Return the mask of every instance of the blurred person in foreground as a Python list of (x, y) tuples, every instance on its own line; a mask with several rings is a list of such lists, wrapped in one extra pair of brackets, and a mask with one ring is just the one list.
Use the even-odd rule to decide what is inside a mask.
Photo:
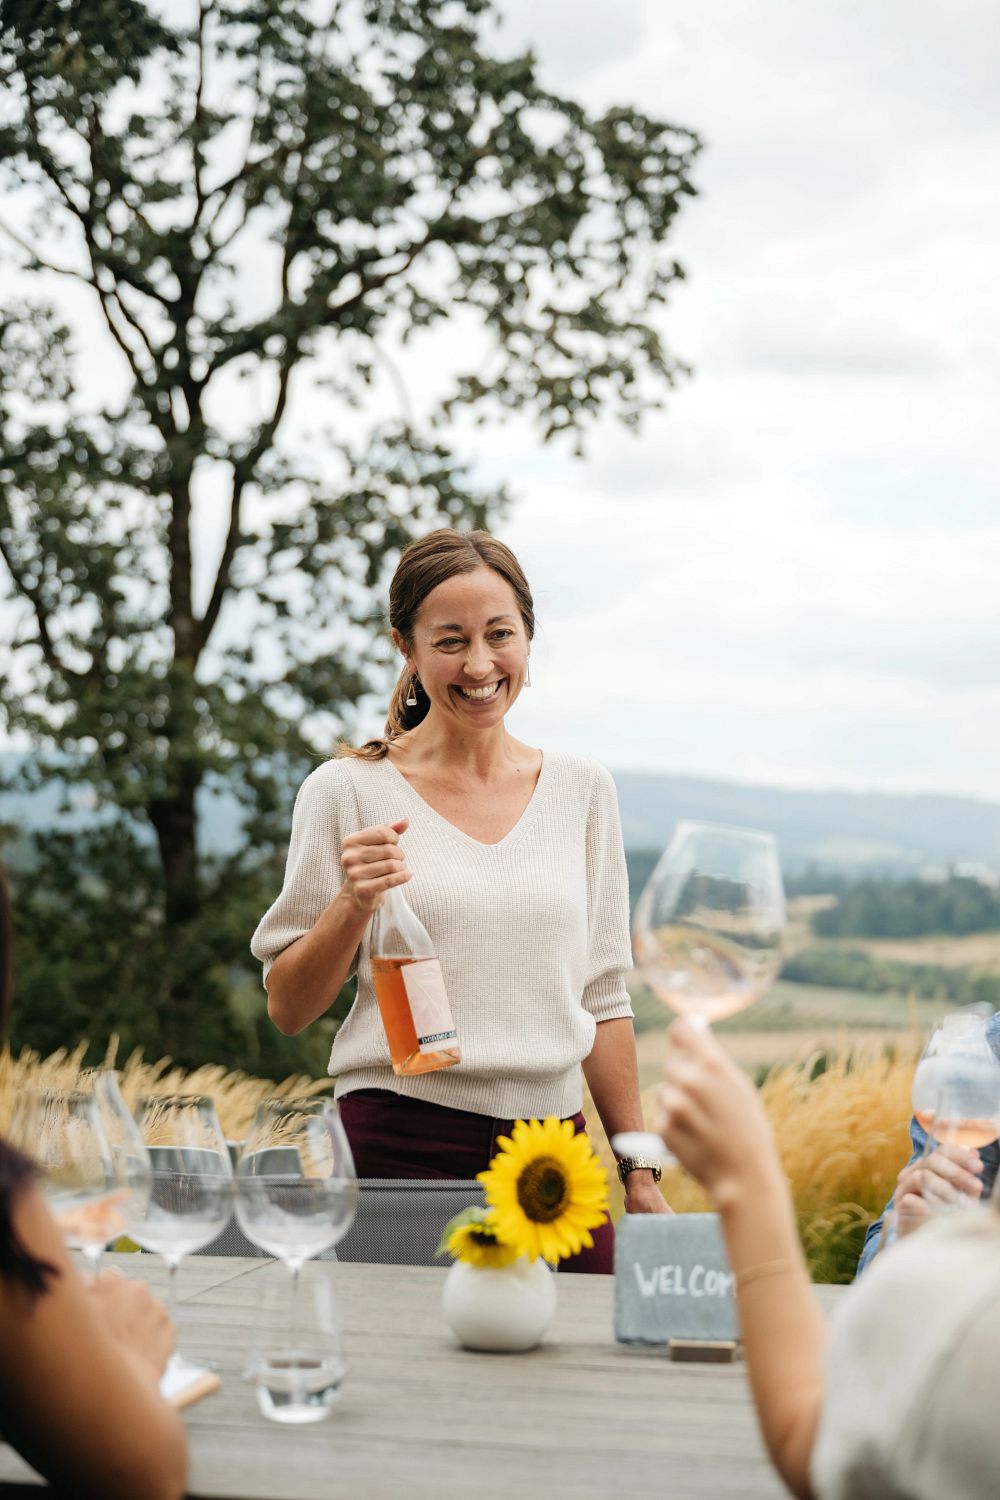
[(773, 1462), (793, 1495), (819, 1500), (988, 1500), (1000, 1494), (1000, 1444), (996, 1442), (994, 1392), (1000, 1369), (1000, 1215), (992, 1207), (937, 1218), (923, 1233), (893, 1246), (839, 1304), (828, 1331), (815, 1299), (798, 1238), (793, 1205), (759, 1096), (750, 1079), (726, 1057), (711, 1033), (682, 1020), (672, 1025), (665, 1079), (658, 1092), (656, 1126), (685, 1169), (707, 1189), (718, 1211), (732, 1272), (748, 1371), (761, 1429)]
[[(85, 1279), (74, 1269), (57, 1227), (34, 1185), (32, 1164), (0, 1140), (0, 1435), (61, 1492), (80, 1500), (115, 1497), (131, 1500), (173, 1500), (184, 1495), (187, 1466), (186, 1441), (181, 1419), (159, 1394), (158, 1384), (173, 1346), (173, 1328), (164, 1309), (144, 1284), (127, 1281), (114, 1270)], [(6, 883), (0, 868), (0, 1039), (4, 1032), (12, 991), (10, 906)]]
[[(861, 1274), (871, 1263), (880, 1250), (895, 1237), (907, 1235), (928, 1222), (934, 1213), (925, 1196), (925, 1172), (934, 1173), (933, 1198), (938, 1202), (952, 1195), (961, 1195), (972, 1199), (987, 1198), (992, 1190), (1000, 1163), (1000, 1143), (995, 1141), (979, 1149), (951, 1144), (940, 1144), (925, 1158), (927, 1134), (914, 1116), (910, 1123), (911, 1156), (899, 1173), (894, 1191), (878, 1219), (868, 1227), (856, 1274)], [(1000, 1016), (999, 1012), (987, 1018), (984, 1035), (1000, 1064)]]

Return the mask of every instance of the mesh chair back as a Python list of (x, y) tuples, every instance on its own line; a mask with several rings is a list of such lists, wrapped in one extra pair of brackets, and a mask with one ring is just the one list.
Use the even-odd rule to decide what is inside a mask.
[(482, 1185), (475, 1180), (419, 1179), (365, 1179), (360, 1182), (358, 1211), (351, 1229), (337, 1247), (338, 1259), (347, 1262), (371, 1262), (407, 1265), (441, 1265), (435, 1254), (445, 1224), (460, 1211), (471, 1206), (482, 1206), (485, 1200)]

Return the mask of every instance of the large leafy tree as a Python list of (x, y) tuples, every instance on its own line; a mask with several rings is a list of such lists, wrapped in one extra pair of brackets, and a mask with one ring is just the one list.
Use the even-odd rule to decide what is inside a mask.
[[(543, 86), (531, 55), (503, 56), (490, 0), (199, 0), (168, 5), (131, 0), (0, 0), (0, 228), (13, 286), (0, 318), (0, 551), (17, 622), (0, 704), (8, 726), (58, 757), (60, 776), (85, 781), (111, 821), (87, 832), (86, 870), (59, 844), (41, 849), (39, 870), (61, 871), (58, 898), (38, 878), (23, 895), (24, 921), (71, 959), (80, 952), (79, 912), (89, 911), (97, 944), (104, 910), (122, 960), (93, 973), (84, 1009), (97, 1027), (122, 1017), (122, 984), (136, 997), (129, 1035), (166, 1044), (181, 1058), (226, 1046), (226, 1013), (205, 987), (228, 958), (219, 936), (256, 851), (273, 849), (287, 817), (287, 787), (378, 672), (372, 594), (399, 548), (433, 523), (482, 524), (503, 500), (473, 485), (446, 438), (458, 415), (524, 412), (546, 439), (578, 436), (603, 412), (634, 424), (680, 370), (662, 343), (654, 314), (681, 272), (667, 244), (699, 144), (693, 133), (622, 106), (597, 115)], [(448, 378), (403, 421), (366, 419), (375, 370), (397, 344), (436, 338), (448, 319), (462, 336), (448, 340)], [(244, 852), (213, 863), (198, 853), (199, 799), (221, 777), (245, 805)], [(293, 415), (319, 390), (331, 419), (305, 438)], [(67, 1006), (75, 964), (64, 961)], [(117, 882), (117, 900), (93, 904)]]

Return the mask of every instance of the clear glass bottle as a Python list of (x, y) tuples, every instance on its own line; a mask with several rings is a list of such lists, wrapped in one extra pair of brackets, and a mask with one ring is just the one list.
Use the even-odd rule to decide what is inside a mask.
[(399, 888), (390, 888), (373, 915), (369, 942), (373, 983), (388, 1042), (392, 1066), (397, 1075), (416, 1075), (455, 1065), (461, 1061), (461, 1053), (439, 963), (432, 940)]

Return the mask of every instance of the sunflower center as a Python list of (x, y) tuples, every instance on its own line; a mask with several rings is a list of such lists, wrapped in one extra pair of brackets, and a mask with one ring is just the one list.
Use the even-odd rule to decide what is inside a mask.
[(542, 1156), (534, 1159), (525, 1166), (517, 1180), (517, 1195), (520, 1206), (527, 1217), (535, 1223), (548, 1223), (554, 1220), (563, 1212), (568, 1200), (568, 1183), (562, 1166), (555, 1158)]

